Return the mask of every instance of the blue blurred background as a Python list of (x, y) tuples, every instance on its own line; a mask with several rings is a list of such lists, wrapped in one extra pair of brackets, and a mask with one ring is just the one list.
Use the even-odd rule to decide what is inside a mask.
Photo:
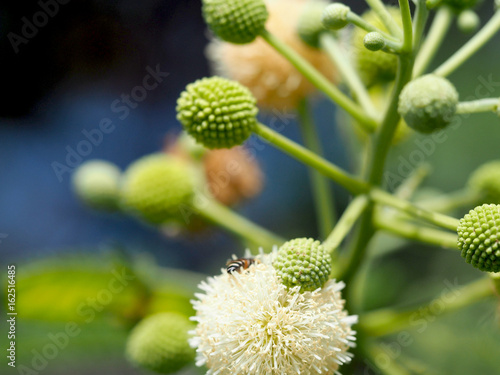
[[(139, 3), (132, 1), (73, 1), (60, 7), (58, 14), (27, 43), (16, 44), (17, 55), (7, 35), (13, 31), (19, 34), (23, 24), (21, 18), (39, 11), (37, 3), (1, 5), (2, 29), (2, 60), (0, 64), (6, 94), (0, 105), (0, 137), (3, 146), (0, 150), (0, 166), (3, 182), (0, 187), (0, 232), (7, 235), (0, 248), (5, 259), (16, 259), (44, 255), (55, 250), (79, 247), (96, 248), (108, 241), (120, 242), (125, 247), (150, 251), (173, 266), (198, 268), (197, 256), (218, 252), (226, 258), (228, 252), (240, 252), (229, 237), (216, 231), (192, 240), (169, 241), (154, 231), (126, 218), (109, 215), (99, 215), (81, 206), (70, 191), (71, 167), (67, 168), (66, 157), (73, 167), (84, 161), (97, 158), (111, 161), (123, 168), (139, 157), (161, 149), (167, 132), (180, 132), (181, 128), (175, 117), (175, 101), (187, 83), (210, 74), (204, 54), (206, 28), (201, 17), (199, 1), (148, 1)], [(257, 156), (266, 175), (266, 188), (262, 195), (243, 208), (244, 213), (262, 224), (283, 234), (315, 235), (315, 226), (305, 168), (267, 145)], [(169, 74), (155, 89), (147, 92), (147, 97), (127, 113), (115, 111), (111, 104), (140, 85), (149, 68)], [(332, 146), (327, 155), (343, 165), (348, 163), (331, 127), (334, 117), (333, 108), (318, 101), (317, 106), (325, 119), (323, 128), (327, 140)], [(112, 121), (113, 130), (89, 150), (76, 148), (86, 139), (85, 133), (97, 129), (104, 118)], [(297, 127), (292, 122), (285, 130), (286, 135), (298, 139)], [(302, 212), (298, 218), (286, 214), (290, 212)], [(270, 205), (274, 206), (271, 213), (263, 209)], [(77, 150), (85, 157), (74, 157)], [(201, 243), (205, 254), (199, 253)]]

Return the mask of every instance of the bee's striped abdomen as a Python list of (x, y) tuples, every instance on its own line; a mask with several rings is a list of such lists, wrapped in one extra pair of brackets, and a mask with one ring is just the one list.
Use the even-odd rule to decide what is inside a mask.
[(227, 267), (227, 272), (230, 274), (234, 272), (240, 272), (249, 268), (252, 264), (256, 263), (256, 260), (252, 258), (238, 258), (240, 259), (232, 260), (228, 261), (226, 265)]

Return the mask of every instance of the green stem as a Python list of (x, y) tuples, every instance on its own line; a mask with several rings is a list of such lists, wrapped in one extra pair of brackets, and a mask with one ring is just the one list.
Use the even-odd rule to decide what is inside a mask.
[(369, 198), (365, 195), (360, 195), (350, 202), (350, 203), (342, 215), (336, 226), (324, 242), (323, 245), (326, 251), (333, 253), (337, 249), (352, 227), (369, 204)]
[(395, 43), (397, 43), (401, 41), (397, 38), (378, 28), (371, 24), (355, 13), (351, 11), (347, 16), (347, 21), (352, 24), (368, 32), (377, 32), (381, 34), (384, 38), (390, 40)]
[(194, 207), (199, 215), (208, 221), (220, 226), (244, 239), (263, 247), (269, 249), (276, 245), (280, 245), (286, 241), (284, 239), (257, 225), (216, 201), (212, 199), (198, 197), (194, 202)]
[(399, 41), (398, 42), (394, 42), (391, 40), (384, 37), (385, 47), (381, 50), (387, 53), (399, 54), (400, 53), (404, 52), (403, 49), (403, 43)]
[(416, 59), (413, 75), (414, 78), (421, 76), (425, 72), (442, 43), (450, 26), (453, 19), (453, 11), (447, 6), (441, 6), (437, 12), (424, 42)]
[(391, 206), (414, 217), (422, 219), (437, 226), (445, 228), (456, 232), (459, 222), (459, 220), (443, 214), (426, 210), (415, 205), (410, 202), (398, 199), (383, 190), (377, 189), (372, 189), (370, 192), (371, 199), (380, 204)]
[(288, 60), (295, 68), (317, 88), (325, 94), (364, 126), (368, 129), (376, 129), (376, 123), (374, 119), (370, 117), (355, 103), (347, 96), (343, 93), (306, 60), (290, 47), (274, 36), (266, 30), (261, 33), (261, 37)]
[(346, 57), (346, 51), (342, 50), (338, 44), (334, 36), (329, 33), (322, 33), (320, 37), (320, 43), (322, 48), (334, 63), (343, 79), (343, 80), (352, 92), (359, 103), (371, 117), (376, 118), (377, 116), (377, 111), (370, 97), (366, 88), (362, 82), (357, 71), (354, 68), (352, 64)]
[[(317, 217), (317, 222), (321, 238), (325, 238), (335, 225), (335, 209), (334, 202), (328, 180), (315, 169), (311, 169), (310, 174), (311, 184)], [(304, 142), (306, 146), (318, 155), (322, 155), (322, 150), (320, 142), (314, 126), (312, 117), (307, 104), (307, 100), (305, 99), (298, 105), (298, 111)]]
[(385, 26), (394, 37), (398, 38), (402, 38), (403, 34), (401, 29), (394, 19), (393, 19), (391, 15), (383, 3), (379, 0), (366, 0), (366, 2), (373, 10), (378, 16)]
[[(397, 108), (398, 108), (399, 96), (403, 88), (410, 79), (413, 65), (413, 59), (411, 55), (399, 55), (398, 72), (389, 104), (384, 119), (375, 136), (375, 140), (374, 147), (372, 148), (367, 172), (368, 176), (368, 183), (372, 185), (381, 185), (385, 162), (390, 145), (395, 131), (400, 118)], [(372, 221), (373, 209), (373, 205), (370, 205), (361, 217), (356, 239), (353, 247), (341, 265), (342, 267), (338, 274), (338, 278), (345, 280), (347, 285), (361, 264), (367, 250), (367, 246), (375, 231)]]
[(404, 37), (403, 40), (402, 51), (408, 53), (412, 51), (413, 45), (413, 31), (412, 18), (410, 9), (409, 4), (409, 0), (399, 0), (399, 2), (401, 13), (403, 28), (403, 33)]
[[(396, 197), (378, 188), (370, 188), (370, 185), (349, 174), (345, 171), (324, 159), (313, 152), (294, 142), (264, 125), (259, 123), (254, 130), (256, 134), (263, 138), (294, 158), (315, 169), (343, 186), (352, 193), (356, 195), (369, 192), (370, 197), (373, 201), (396, 208), (411, 215), (425, 220), (433, 224), (455, 231), (458, 225), (458, 220), (454, 218), (441, 214), (425, 210), (416, 206), (411, 203)], [(374, 183), (379, 184), (382, 178), (383, 166), (380, 166), (380, 176), (376, 175), (373, 179)], [(394, 115), (392, 110), (388, 117), (394, 121), (399, 121), (399, 115)], [(363, 253), (360, 249), (360, 253), (354, 256), (356, 258), (361, 258)], [(353, 270), (360, 259), (353, 260)], [(379, 165), (376, 161), (373, 168)], [(379, 144), (386, 145), (385, 141)]]
[(430, 172), (430, 166), (424, 163), (418, 166), (411, 174), (407, 179), (400, 184), (394, 193), (395, 197), (406, 200), (410, 199), (418, 188), (423, 182)]
[(496, 33), (500, 28), (500, 11), (496, 11), (492, 18), (487, 22), (481, 30), (477, 33), (464, 45), (457, 51), (446, 61), (434, 71), (434, 74), (445, 77), (452, 73), (454, 71), (489, 41)]
[(449, 249), (457, 250), (457, 235), (455, 234), (413, 224), (407, 222), (402, 220), (397, 220), (383, 215), (377, 216), (376, 214), (374, 221), (376, 227), (405, 238)]
[(415, 53), (419, 50), (421, 45), (421, 41), (423, 36), (429, 13), (424, 0), (417, 0), (416, 3), (415, 15), (413, 23), (413, 50)]
[(376, 134), (375, 143), (370, 160), (368, 181), (374, 185), (378, 185), (382, 182), (383, 173), (386, 157), (392, 141), (393, 136), (400, 118), (400, 116), (397, 110), (399, 101), (399, 96), (403, 88), (410, 79), (413, 65), (413, 58), (409, 55), (401, 55), (399, 59), (398, 72), (396, 80), (386, 114), (380, 128)]
[(476, 113), (487, 112), (497, 112), (500, 102), (500, 98), (483, 98), (485, 99), (473, 100), (475, 101), (460, 102), (457, 107), (457, 112), (455, 113), (462, 114)]
[(490, 278), (482, 278), (466, 285), (458, 288), (449, 281), (446, 282), (446, 289), (437, 297), (429, 303), (425, 305), (406, 310), (399, 311), (391, 309), (383, 309), (367, 313), (360, 320), (358, 328), (371, 336), (382, 336), (389, 335), (408, 328), (417, 319), (434, 319), (436, 313), (433, 313), (436, 301), (440, 301), (439, 315), (452, 312), (473, 304), (494, 294)]
[(481, 198), (481, 194), (472, 192), (469, 188), (465, 188), (437, 197), (433, 198), (423, 201), (419, 201), (415, 202), (416, 205), (425, 209), (431, 209), (436, 212), (444, 213), (452, 211), (458, 208), (477, 205)]
[(264, 139), (268, 141), (289, 155), (305, 164), (314, 168), (324, 175), (330, 178), (346, 188), (348, 190), (355, 194), (366, 192), (369, 188), (367, 184), (352, 176), (340, 168), (320, 157), (313, 152), (294, 142), (262, 124), (256, 124), (255, 133)]

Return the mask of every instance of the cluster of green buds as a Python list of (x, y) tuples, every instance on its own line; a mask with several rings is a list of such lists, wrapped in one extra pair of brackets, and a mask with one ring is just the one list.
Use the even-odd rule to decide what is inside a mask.
[[(330, 338), (316, 330), (314, 319), (324, 319), (322, 329), (339, 328), (329, 320), (334, 312), (327, 312), (332, 296), (339, 299), (337, 313), (344, 308), (338, 292), (344, 286), (343, 281), (336, 284), (333, 279), (345, 280), (348, 286), (367, 258), (367, 247), (375, 233), (380, 230), (425, 243), (458, 248), (467, 263), (487, 273), (500, 273), (500, 163), (492, 161), (479, 169), (469, 178), (468, 196), (487, 203), (472, 210), (460, 220), (442, 213), (432, 205), (428, 211), (409, 199), (418, 187), (422, 177), (410, 176), (402, 189), (395, 194), (384, 191), (382, 181), (390, 146), (398, 137), (398, 126), (403, 123), (423, 137), (438, 135), (461, 114), (499, 111), (499, 98), (460, 102), (456, 87), (447, 77), (500, 29), (500, 12), (496, 13), (485, 27), (462, 48), (429, 74), (428, 68), (454, 15), (460, 30), (474, 32), (481, 22), (473, 10), (477, 0), (416, 0), (414, 15), (406, 1), (400, 1), (400, 8), (386, 6), (378, 1), (369, 1), (370, 9), (360, 16), (347, 5), (319, 0), (307, 4), (294, 31), (305, 49), (326, 52), (341, 77), (343, 86), (337, 86), (297, 52), (265, 29), (269, 14), (264, 0), (203, 0), (202, 12), (209, 29), (223, 42), (241, 45), (264, 41), (278, 52), (315, 87), (351, 116), (371, 144), (367, 149), (366, 165), (359, 165), (364, 175), (353, 175), (322, 157), (320, 143), (311, 124), (304, 125), (304, 147), (258, 121), (257, 101), (251, 90), (235, 80), (219, 76), (199, 79), (187, 85), (177, 100), (177, 118), (186, 133), (196, 142), (197, 158), (212, 149), (230, 149), (241, 145), (255, 134), (311, 168), (312, 183), (319, 198), (316, 203), (323, 242), (308, 238), (297, 238), (286, 241), (210, 200), (201, 205), (197, 189), (201, 186), (199, 174), (185, 160), (171, 155), (155, 154), (137, 160), (123, 174), (109, 165), (87, 166), (75, 174), (75, 188), (82, 200), (94, 207), (116, 207), (154, 225), (179, 220), (180, 207), (189, 207), (212, 222), (226, 227), (249, 243), (263, 245), (268, 249), (281, 244), (276, 252), (253, 259), (245, 258), (233, 261), (242, 272), (224, 272), (200, 285), (204, 292), (194, 304), (198, 325), (192, 345), (198, 345), (197, 363), (207, 365), (213, 374), (262, 374), (279, 372), (278, 362), (291, 373), (308, 366), (305, 374), (330, 373), (351, 359), (346, 355), (323, 368), (322, 362), (332, 361), (332, 352), (346, 353), (354, 338), (350, 326), (356, 321), (342, 312), (336, 322), (344, 326), (340, 342), (318, 344), (327, 354), (320, 358), (312, 348), (297, 354), (297, 362), (282, 349), (270, 356), (272, 349), (296, 340), (332, 339), (337, 333), (329, 331)], [(136, 327), (130, 337), (127, 352), (131, 361), (154, 371), (165, 373), (174, 372), (194, 357), (185, 337), (190, 325), (184, 318), (162, 315), (147, 318)], [(331, 194), (325, 177), (348, 189), (354, 197), (337, 223), (332, 217)], [(363, 323), (361, 329), (384, 334), (392, 317), (397, 324), (408, 319), (384, 310), (380, 316)], [(429, 32), (433, 38), (424, 39), (428, 12), (434, 8), (440, 9)], [(313, 122), (304, 101), (297, 110), (303, 123)], [(352, 239), (352, 247), (341, 251), (342, 243), (356, 223), (358, 228)], [(380, 104), (373, 99), (375, 92), (390, 93)], [(351, 26), (355, 29), (345, 35), (339, 30)], [(382, 206), (393, 207), (388, 216)], [(280, 335), (291, 327), (288, 335), (284, 340)], [(245, 313), (232, 307), (236, 302)], [(293, 310), (295, 315), (281, 313)], [(280, 325), (286, 319), (293, 323)]]

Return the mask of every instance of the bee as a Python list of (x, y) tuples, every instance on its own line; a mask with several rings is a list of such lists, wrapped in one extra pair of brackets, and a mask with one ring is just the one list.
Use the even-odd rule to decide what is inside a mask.
[(226, 269), (228, 274), (232, 274), (233, 272), (237, 272), (241, 273), (242, 270), (245, 270), (249, 268), (252, 264), (259, 263), (259, 261), (253, 258), (238, 258), (240, 259), (229, 260), (226, 264), (227, 269)]

